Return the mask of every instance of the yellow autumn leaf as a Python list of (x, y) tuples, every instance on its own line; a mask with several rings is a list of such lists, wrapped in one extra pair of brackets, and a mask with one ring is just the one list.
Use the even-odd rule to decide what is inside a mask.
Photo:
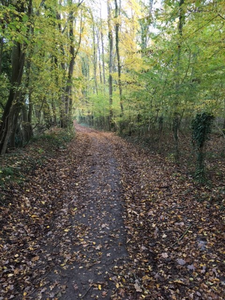
[(182, 281), (178, 279), (177, 279), (172, 282), (175, 283), (176, 283), (184, 285), (185, 283)]
[(32, 262), (38, 261), (40, 257), (38, 256), (33, 257), (32, 260), (31, 258)]
[(142, 277), (142, 280), (145, 281), (152, 280), (150, 279), (152, 278), (147, 275), (146, 275)]
[(98, 286), (99, 291), (100, 290), (102, 289), (102, 288), (100, 284)]

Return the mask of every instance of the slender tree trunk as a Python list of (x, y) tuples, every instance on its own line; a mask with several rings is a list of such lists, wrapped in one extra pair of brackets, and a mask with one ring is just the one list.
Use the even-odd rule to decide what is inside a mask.
[(101, 54), (100, 39), (100, 33), (98, 30), (97, 37), (98, 52), (99, 62), (99, 77), (101, 85), (103, 83), (102, 72), (101, 58)]
[(178, 95), (180, 87), (180, 67), (182, 42), (183, 28), (185, 20), (183, 5), (185, 0), (180, 0), (179, 3), (179, 14), (178, 31), (179, 35), (178, 40), (177, 61), (176, 66), (176, 77), (175, 88), (176, 92), (175, 107), (173, 119), (173, 126), (174, 144), (175, 150), (174, 148), (175, 154), (175, 160), (178, 164), (180, 156), (179, 149), (179, 138), (178, 133), (181, 121), (181, 117), (177, 111), (177, 107), (179, 103), (179, 97)]
[(29, 99), (28, 112), (28, 116), (29, 132), (29, 138), (30, 140), (33, 135), (32, 119), (33, 115), (33, 110), (32, 95), (32, 91), (29, 91)]
[[(67, 76), (64, 99), (64, 108), (61, 112), (62, 116), (62, 127), (68, 127), (70, 124), (72, 120), (72, 95), (73, 73), (75, 61), (77, 55), (81, 44), (82, 33), (83, 29), (83, 24), (82, 17), (81, 15), (80, 28), (80, 32), (79, 39), (76, 50), (75, 49), (75, 44), (74, 46), (75, 41), (74, 36), (74, 13), (72, 9), (72, 7), (68, 18), (69, 25), (69, 29), (70, 51), (70, 60), (67, 75)], [(80, 5), (81, 5), (83, 1), (80, 1), (77, 5), (77, 10)], [(70, 5), (72, 5), (72, 0), (70, 0)]]
[(112, 76), (113, 70), (113, 37), (111, 19), (111, 11), (110, 2), (111, 1), (107, 0), (108, 14), (108, 30), (109, 48), (109, 128), (112, 129), (113, 129), (113, 111), (112, 107), (113, 101), (113, 80)]
[(22, 109), (23, 126), (23, 144), (27, 144), (33, 135), (33, 130), (30, 121), (31, 121), (30, 116), (31, 118), (30, 109), (30, 105), (27, 107), (25, 104)]
[(115, 15), (116, 21), (115, 30), (116, 48), (117, 59), (118, 75), (118, 80), (119, 92), (120, 100), (121, 116), (123, 116), (124, 112), (123, 104), (122, 93), (122, 89), (121, 72), (121, 62), (120, 57), (119, 40), (119, 30), (120, 26), (118, 18), (120, 15), (120, 10), (118, 6), (117, 0), (115, 0)]
[(104, 43), (104, 39), (102, 31), (101, 33), (101, 39), (102, 53), (102, 58), (103, 72), (103, 81), (104, 85), (106, 84), (106, 80), (105, 69), (105, 56)]
[[(66, 103), (66, 94), (65, 96), (66, 82), (65, 85), (62, 89), (61, 87), (60, 98), (60, 126), (61, 128), (65, 128), (66, 126), (66, 111), (65, 113), (66, 107), (65, 109)], [(61, 34), (65, 33), (61, 25), (61, 16), (59, 12), (57, 10), (56, 14), (56, 18), (58, 21), (58, 29)], [(55, 62), (57, 65), (59, 64), (64, 72), (66, 78), (66, 65), (63, 61), (59, 62), (56, 58)], [(60, 49), (64, 57), (65, 53), (64, 48), (62, 43), (60, 43)], [(59, 5), (62, 6), (62, 0), (59, 0)], [(66, 81), (65, 78), (64, 80)]]
[[(75, 59), (74, 37), (74, 28), (73, 30), (74, 22), (74, 16), (72, 11), (70, 11), (69, 16), (69, 31), (70, 49), (70, 56), (71, 58), (69, 64), (67, 79), (66, 91), (65, 102), (65, 112), (67, 120), (66, 123), (69, 121), (68, 119), (70, 115), (70, 111), (72, 95), (72, 79), (74, 67)], [(68, 125), (67, 123), (66, 127)]]
[(106, 84), (106, 80), (105, 69), (105, 54), (104, 41), (103, 30), (102, 26), (102, 22), (101, 21), (100, 36), (101, 40), (102, 56), (102, 61), (103, 77), (103, 81), (104, 85)]
[(53, 115), (53, 125), (56, 126), (57, 125), (57, 121), (56, 106), (54, 100), (54, 98), (52, 94), (52, 99), (51, 103)]
[[(26, 61), (26, 78), (25, 82), (26, 88), (28, 91), (28, 105), (27, 105), (25, 97), (26, 97), (26, 94), (23, 95), (24, 99), (23, 100), (24, 105), (22, 106), (23, 123), (24, 143), (28, 143), (30, 139), (31, 139), (33, 135), (32, 120), (32, 116), (33, 112), (32, 107), (32, 93), (33, 87), (32, 89), (31, 68), (31, 58), (33, 54), (33, 47), (31, 47)], [(34, 30), (32, 26), (30, 30), (31, 32), (31, 36), (33, 36), (34, 32)]]
[(224, 112), (224, 115), (223, 126), (222, 130), (225, 135), (225, 98), (224, 100), (224, 110), (223, 108)]
[[(63, 128), (65, 127), (65, 111), (64, 107), (65, 99), (64, 88), (61, 88), (60, 95), (60, 127)], [(65, 70), (66, 68), (64, 63), (62, 62), (61, 61), (61, 66), (62, 70), (66, 71)], [(61, 43), (60, 47), (63, 54), (64, 54), (64, 50), (62, 45)], [(61, 33), (61, 26), (59, 22), (59, 29)], [(60, 15), (58, 13), (57, 15), (58, 17), (56, 18), (60, 19)], [(55, 62), (58, 64), (58, 61)]]
[(0, 40), (0, 75), (2, 72), (2, 62), (3, 50), (4, 40), (3, 42), (3, 37), (1, 37)]
[(97, 75), (97, 57), (96, 44), (95, 35), (96, 37), (96, 32), (95, 28), (94, 19), (92, 15), (92, 33), (93, 37), (92, 35), (93, 41), (93, 59), (94, 75), (95, 89), (95, 93), (98, 94), (98, 90)]
[[(18, 130), (20, 126), (18, 123), (19, 118), (19, 114), (22, 108), (22, 99), (20, 101), (13, 106), (13, 112), (11, 121), (12, 123), (12, 127), (8, 144), (11, 149), (14, 149), (16, 146), (16, 132), (20, 130)], [(22, 146), (23, 142), (21, 141), (20, 145)], [(22, 97), (22, 95), (20, 95), (21, 99)]]

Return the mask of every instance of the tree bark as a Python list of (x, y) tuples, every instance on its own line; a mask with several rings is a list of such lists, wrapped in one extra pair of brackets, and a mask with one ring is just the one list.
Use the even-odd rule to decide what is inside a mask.
[(92, 16), (92, 32), (93, 38), (92, 36), (93, 40), (93, 63), (94, 75), (95, 89), (95, 93), (98, 94), (98, 90), (97, 75), (97, 58), (96, 43), (95, 39), (96, 33), (94, 21), (93, 14)]
[(108, 16), (108, 31), (109, 49), (109, 128), (112, 130), (114, 126), (113, 125), (113, 111), (112, 107), (113, 101), (113, 80), (112, 76), (113, 70), (113, 37), (111, 19), (111, 11), (110, 2), (111, 1), (107, 0)]
[(16, 42), (13, 48), (12, 55), (12, 69), (11, 86), (8, 98), (1, 121), (0, 128), (0, 154), (4, 154), (6, 151), (9, 139), (13, 129), (13, 122), (17, 117), (19, 113), (20, 104), (19, 102), (20, 98), (20, 94), (19, 87), (21, 84), (23, 73), (25, 58), (25, 54), (20, 43)]
[[(103, 30), (102, 26), (102, 22), (101, 21), (100, 33), (101, 43), (102, 59), (102, 66), (103, 82), (105, 86), (106, 83), (105, 67), (105, 54), (104, 41)], [(102, 20), (101, 16), (100, 14), (100, 17)]]
[(2, 62), (3, 50), (4, 40), (3, 42), (3, 37), (1, 37), (0, 40), (0, 75), (2, 72)]
[[(69, 23), (69, 27), (70, 53), (70, 57), (69, 67), (67, 73), (67, 77), (65, 90), (64, 103), (64, 109), (62, 119), (63, 119), (62, 123), (62, 127), (64, 127), (65, 128), (69, 126), (72, 120), (72, 93), (73, 75), (75, 60), (79, 50), (81, 44), (82, 32), (83, 28), (82, 17), (81, 15), (80, 28), (80, 32), (79, 39), (76, 50), (75, 51), (75, 47), (74, 42), (75, 42), (74, 35), (74, 13), (72, 9), (72, 7), (68, 18)], [(83, 1), (81, 1), (77, 4), (77, 8), (80, 6)], [(72, 1), (70, 0), (70, 5), (72, 5)]]
[(99, 77), (101, 85), (103, 83), (102, 72), (101, 58), (101, 54), (100, 41), (100, 33), (98, 30), (97, 37), (98, 52), (99, 64)]
[(177, 48), (178, 46), (177, 55), (176, 71), (175, 86), (176, 94), (174, 115), (173, 118), (173, 126), (174, 144), (175, 150), (174, 148), (175, 154), (175, 160), (178, 164), (180, 156), (179, 149), (179, 138), (178, 133), (181, 121), (181, 117), (177, 111), (177, 107), (179, 102), (178, 96), (180, 85), (180, 67), (181, 55), (182, 41), (181, 41), (183, 33), (183, 29), (185, 18), (183, 9), (183, 5), (185, 0), (180, 0), (179, 3), (179, 13), (178, 32), (179, 36), (178, 39), (178, 43)]
[(117, 0), (115, 0), (115, 16), (116, 20), (115, 31), (116, 49), (117, 59), (118, 75), (118, 79), (119, 93), (120, 100), (121, 116), (123, 116), (124, 112), (123, 104), (122, 93), (122, 89), (121, 72), (121, 62), (120, 57), (119, 40), (119, 32), (120, 24), (118, 20), (118, 18), (120, 15), (120, 11), (118, 5)]
[[(18, 117), (21, 110), (23, 104), (22, 101), (22, 95), (21, 86), (24, 69), (25, 61), (25, 50), (26, 44), (22, 42), (14, 42), (14, 45), (12, 49), (12, 73), (10, 82), (11, 86), (9, 93), (8, 99), (3, 113), (0, 126), (0, 154), (4, 154), (6, 152), (8, 143), (11, 135), (13, 133), (15, 134), (17, 123)], [(29, 18), (30, 18), (32, 14), (32, 0), (29, 0), (26, 10), (25, 7), (26, 3), (24, 2), (16, 1), (15, 6), (16, 11), (21, 14), (26, 12)], [(30, 25), (27, 30), (27, 36), (29, 33)], [(22, 23), (22, 18), (18, 21)]]

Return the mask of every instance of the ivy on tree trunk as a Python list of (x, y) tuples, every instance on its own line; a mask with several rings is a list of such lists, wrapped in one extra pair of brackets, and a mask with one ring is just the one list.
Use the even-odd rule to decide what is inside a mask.
[(206, 178), (205, 173), (205, 163), (204, 165), (205, 157), (205, 146), (206, 142), (209, 138), (209, 135), (211, 131), (212, 121), (213, 123), (214, 116), (208, 113), (204, 112), (200, 114), (197, 114), (195, 118), (192, 122), (192, 140), (197, 152), (197, 160), (195, 174), (195, 178), (200, 182), (204, 182)]

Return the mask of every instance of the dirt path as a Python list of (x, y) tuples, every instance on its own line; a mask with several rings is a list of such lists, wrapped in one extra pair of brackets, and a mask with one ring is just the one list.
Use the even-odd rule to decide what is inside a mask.
[[(111, 299), (116, 284), (113, 280), (114, 274), (114, 270), (125, 264), (128, 257), (126, 249), (126, 236), (123, 220), (123, 198), (117, 162), (114, 153), (113, 145), (110, 139), (111, 134), (101, 133), (76, 125), (76, 130), (77, 134), (87, 145), (82, 162), (78, 165), (72, 167), (76, 170), (71, 178), (69, 190), (64, 192), (70, 194), (69, 197), (63, 196), (64, 201), (63, 206), (59, 214), (55, 219), (54, 241), (50, 243), (56, 245), (51, 250), (56, 258), (58, 256), (58, 262), (44, 278), (45, 284), (45, 288), (40, 288), (31, 296), (46, 300), (50, 295), (62, 299)], [(75, 144), (70, 147), (79, 147), (79, 143)], [(57, 231), (61, 232), (63, 229), (63, 236), (58, 234)], [(56, 242), (57, 236), (60, 240), (58, 244)], [(44, 253), (48, 257), (51, 253)], [(46, 285), (48, 281), (48, 288)]]

